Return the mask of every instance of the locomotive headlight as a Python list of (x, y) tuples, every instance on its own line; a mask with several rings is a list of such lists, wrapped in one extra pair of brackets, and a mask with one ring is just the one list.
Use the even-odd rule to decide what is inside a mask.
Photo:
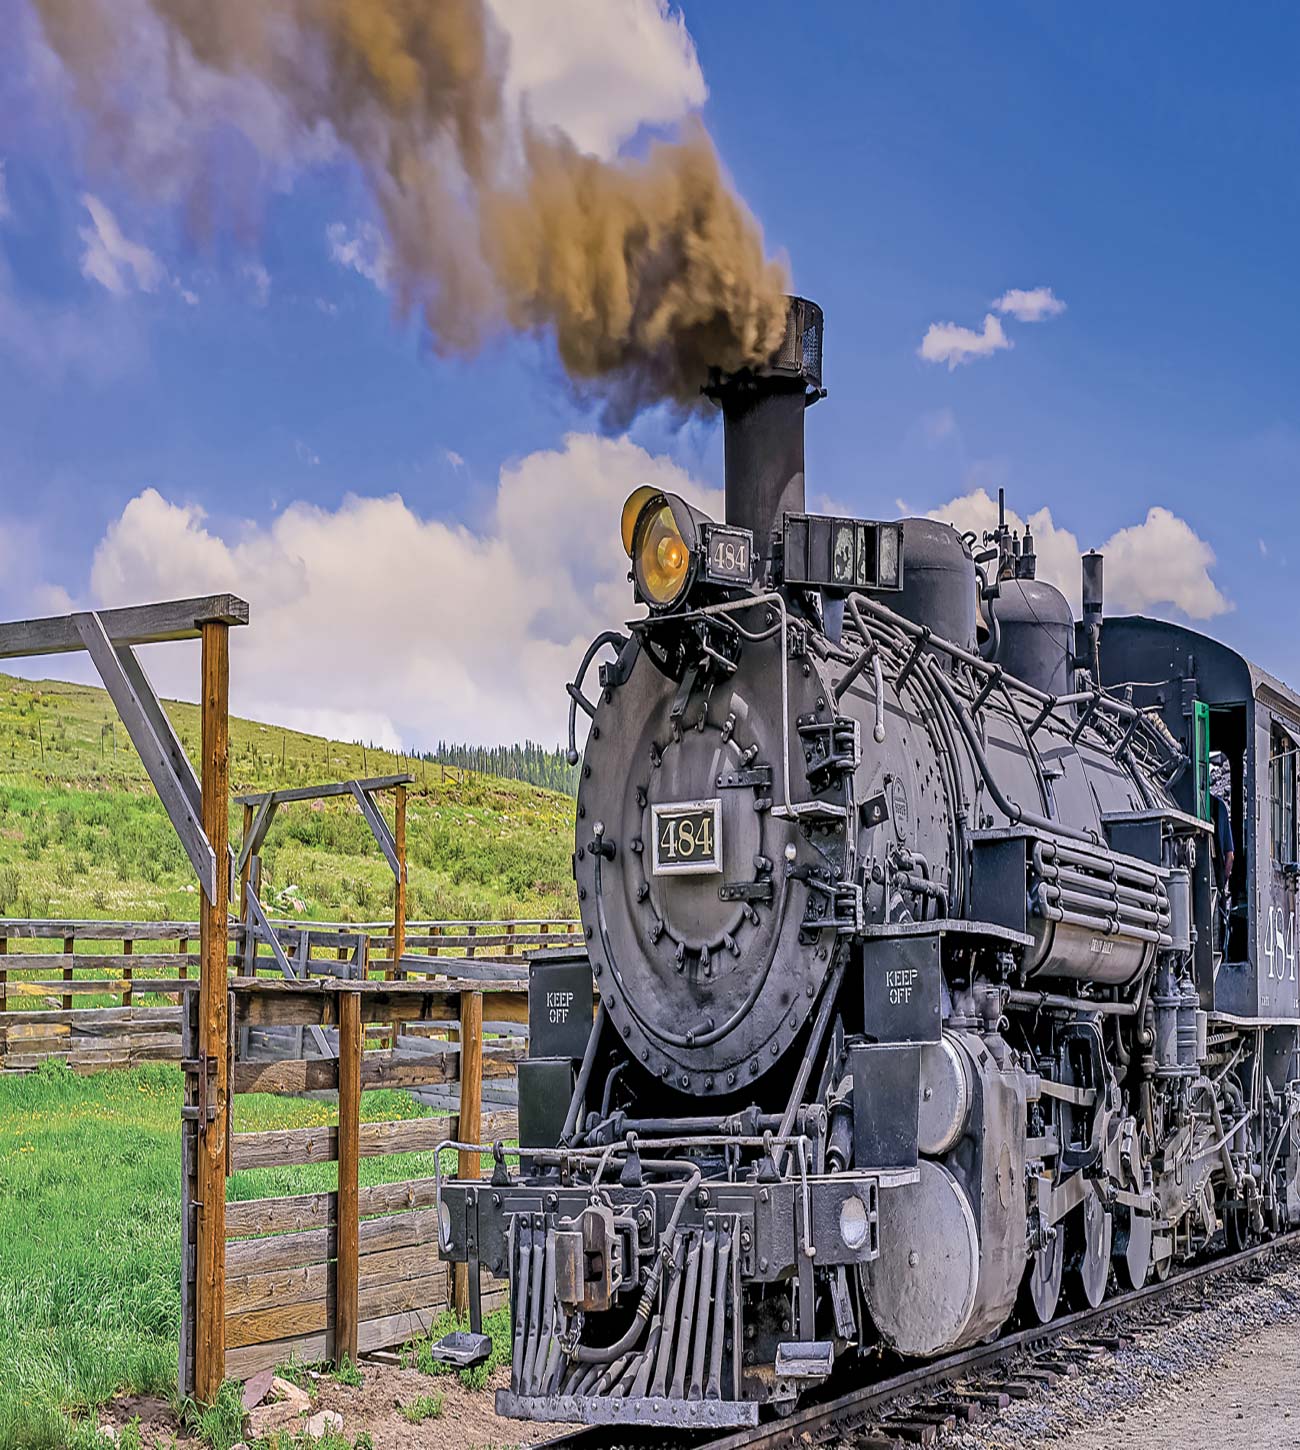
[(855, 1195), (851, 1195), (844, 1200), (841, 1208), (839, 1220), (839, 1229), (841, 1238), (846, 1248), (851, 1252), (858, 1252), (867, 1241), (870, 1228), (870, 1220), (868, 1210), (862, 1199)]
[(631, 494), (623, 508), (621, 530), (624, 546), (632, 561), (633, 576), (639, 596), (654, 610), (666, 610), (679, 602), (687, 593), (696, 572), (697, 543), (702, 516), (676, 496), (643, 485)]

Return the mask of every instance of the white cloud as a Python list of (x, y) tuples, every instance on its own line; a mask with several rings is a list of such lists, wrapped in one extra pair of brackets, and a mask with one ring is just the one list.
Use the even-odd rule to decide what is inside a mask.
[(84, 245), (80, 266), (83, 276), (99, 284), (115, 296), (124, 296), (133, 288), (152, 293), (166, 278), (166, 271), (159, 259), (149, 248), (126, 238), (109, 208), (94, 195), (86, 194), (81, 198), (91, 218), (91, 225), (78, 229)]
[(534, 122), (560, 128), (583, 150), (609, 157), (643, 125), (668, 125), (704, 104), (708, 93), (695, 48), (682, 16), (665, 0), (570, 0), (489, 0), (492, 12), (511, 42), (506, 94), (512, 107), (521, 105)]
[(249, 285), (255, 305), (261, 308), (266, 307), (269, 301), (272, 284), (270, 274), (264, 265), (257, 261), (246, 262), (241, 269), (241, 274)]
[(388, 244), (380, 229), (370, 222), (361, 222), (351, 229), (344, 222), (333, 222), (326, 227), (326, 235), (331, 259), (340, 266), (354, 271), (371, 282), (380, 292), (387, 292), (389, 285), (392, 260)]
[(1050, 287), (1038, 287), (1031, 290), (1010, 289), (992, 304), (995, 311), (1015, 317), (1019, 322), (1036, 323), (1061, 314), (1066, 310), (1066, 304), (1055, 296)]
[[(97, 604), (110, 605), (229, 589), (250, 599), (252, 624), (232, 636), (232, 699), (236, 710), (263, 719), (388, 743), (432, 743), (439, 738), (560, 740), (568, 722), (564, 688), (591, 636), (634, 613), (617, 525), (625, 494), (645, 481), (685, 494), (717, 517), (722, 495), (703, 488), (674, 463), (630, 442), (572, 433), (559, 449), (534, 453), (502, 469), (492, 522), (480, 532), (421, 516), (400, 497), (348, 497), (335, 511), (294, 502), (268, 523), (218, 532), (197, 507), (175, 504), (151, 488), (131, 500), (96, 549), (88, 591)], [(149, 664), (160, 689), (185, 695), (195, 688), (190, 646), (151, 653)], [(329, 681), (348, 680), (346, 722), (334, 715), (342, 699)]]
[(946, 362), (950, 371), (961, 364), (1012, 347), (1013, 343), (1007, 337), (997, 316), (990, 312), (985, 316), (982, 333), (950, 322), (930, 324), (918, 351), (919, 357), (930, 362)]
[[(1162, 506), (1151, 506), (1143, 522), (1121, 529), (1099, 546), (1105, 557), (1106, 608), (1112, 613), (1174, 610), (1194, 620), (1206, 620), (1230, 611), (1234, 607), (1211, 577), (1216, 558), (1212, 545), (1200, 538), (1186, 521)], [(1008, 525), (1022, 532), (1027, 522), (1032, 530), (1038, 559), (1037, 576), (1062, 590), (1078, 614), (1081, 607), (1081, 549), (1076, 534), (1056, 523), (1049, 509), (1043, 508), (1025, 518), (1007, 509)], [(951, 523), (960, 531), (973, 531), (981, 536), (997, 524), (997, 503), (984, 488), (979, 488), (928, 512), (928, 517)]]

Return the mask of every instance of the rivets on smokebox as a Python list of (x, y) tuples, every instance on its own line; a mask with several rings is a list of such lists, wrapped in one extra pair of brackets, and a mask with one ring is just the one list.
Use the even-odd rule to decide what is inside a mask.
[(584, 805), (580, 804), (578, 807), (577, 814), (579, 819), (585, 818), (586, 810)]
[(714, 1087), (714, 1079), (711, 1075), (705, 1078), (705, 1087), (706, 1091), (712, 1091)]
[(586, 938), (591, 939), (594, 935), (592, 926), (587, 926), (585, 929), (585, 934)]
[(580, 901), (587, 899), (587, 889), (584, 887), (579, 887), (578, 892), (578, 897)]
[(680, 1079), (680, 1084), (683, 1089), (689, 1089), (690, 1085), (690, 1079), (689, 1074), (683, 1073)]
[(641, 838), (633, 838), (630, 844), (632, 851), (636, 854), (641, 854), (644, 849), (644, 844)]
[(750, 1076), (757, 1076), (759, 1069), (759, 1064), (757, 1058), (750, 1060), (749, 1067)]
[(780, 1045), (778, 1040), (773, 1040), (770, 1048), (771, 1054), (774, 1058), (778, 1056), (780, 1051)]
[(636, 900), (641, 903), (648, 897), (650, 890), (648, 883), (643, 881), (638, 887), (636, 893)]
[(648, 1061), (649, 1055), (649, 1049), (643, 1047), (640, 1055), (643, 1062)]
[(734, 1085), (736, 1081), (736, 1074), (734, 1070), (728, 1070), (726, 1077), (727, 1085)]
[(647, 803), (648, 797), (646, 787), (638, 787), (636, 791), (636, 801), (638, 808), (644, 809)]
[(583, 774), (584, 778), (590, 778), (592, 773), (590, 764), (584, 764), (583, 769)]

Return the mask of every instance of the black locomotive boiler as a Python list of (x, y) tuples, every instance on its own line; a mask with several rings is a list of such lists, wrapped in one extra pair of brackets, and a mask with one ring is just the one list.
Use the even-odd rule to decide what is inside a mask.
[(504, 1414), (550, 1420), (741, 1426), (879, 1353), (928, 1358), (992, 1337), (1016, 1314), (1047, 1322), (1064, 1299), (1097, 1305), (1114, 1282), (1135, 1286), (1208, 1249), (1271, 1233), (1300, 1216), (1297, 1157), (1296, 776), (1300, 698), (1215, 640), (1155, 619), (1102, 617), (1100, 556), (1084, 559), (1084, 620), (1035, 571), (1034, 542), (999, 525), (981, 540), (926, 519), (880, 522), (805, 513), (802, 419), (821, 392), (821, 310), (792, 299), (785, 350), (761, 371), (708, 380), (725, 420), (726, 521), (713, 521), (674, 496), (644, 488), (627, 501), (622, 530), (641, 618), (592, 644), (569, 694), (591, 718), (581, 765), (574, 867), (587, 950), (538, 958), (530, 970), (530, 1057), (519, 1069), (521, 1162), (498, 1150), (491, 1180), (446, 1182), (440, 1192), (443, 1256), (509, 1279), (515, 1339)]

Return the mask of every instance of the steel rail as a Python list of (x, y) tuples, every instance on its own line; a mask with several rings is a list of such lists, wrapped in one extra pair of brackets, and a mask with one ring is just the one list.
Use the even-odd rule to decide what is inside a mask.
[[(896, 1402), (927, 1393), (977, 1370), (984, 1370), (1014, 1356), (1105, 1324), (1108, 1320), (1175, 1296), (1196, 1285), (1232, 1272), (1263, 1256), (1300, 1249), (1300, 1230), (1295, 1230), (1234, 1254), (1212, 1259), (1140, 1288), (1106, 1299), (1095, 1309), (1075, 1311), (1046, 1323), (1009, 1333), (988, 1344), (982, 1344), (863, 1385), (825, 1401), (810, 1404), (776, 1420), (714, 1438), (686, 1439), (699, 1450), (770, 1450), (815, 1439), (820, 1432), (833, 1431), (847, 1437), (868, 1426)], [(637, 1444), (645, 1429), (635, 1425), (576, 1426), (573, 1431), (539, 1443), (534, 1450), (590, 1450), (616, 1443)], [(672, 1431), (660, 1426), (656, 1443), (691, 1435), (686, 1426)], [(890, 1432), (886, 1424), (880, 1431), (887, 1438)]]

